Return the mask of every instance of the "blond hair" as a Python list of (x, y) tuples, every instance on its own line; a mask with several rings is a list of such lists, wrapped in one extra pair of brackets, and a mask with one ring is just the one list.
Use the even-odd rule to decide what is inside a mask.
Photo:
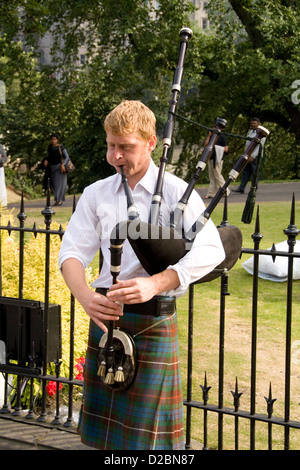
[(141, 139), (148, 141), (152, 136), (156, 134), (156, 119), (154, 113), (145, 105), (141, 102), (136, 100), (124, 100), (108, 114), (104, 122), (104, 127), (107, 134), (109, 132), (115, 135), (125, 135), (134, 132), (140, 135)]

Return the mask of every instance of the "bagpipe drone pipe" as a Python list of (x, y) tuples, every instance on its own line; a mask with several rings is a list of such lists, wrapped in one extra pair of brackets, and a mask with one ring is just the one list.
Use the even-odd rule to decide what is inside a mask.
[[(176, 263), (190, 250), (195, 238), (205, 226), (216, 206), (225, 195), (228, 187), (239, 175), (247, 163), (252, 153), (263, 137), (267, 136), (270, 132), (260, 125), (256, 130), (256, 135), (251, 142), (248, 147), (238, 160), (230, 172), (227, 180), (212, 199), (210, 203), (188, 231), (183, 234), (179, 230), (181, 226), (178, 214), (182, 217), (190, 195), (195, 184), (195, 177), (190, 183), (171, 217), (170, 226), (161, 226), (141, 221), (137, 215), (134, 219), (118, 223), (112, 233), (111, 242), (117, 245), (121, 241), (127, 238), (140, 262), (149, 275), (159, 273), (171, 265)], [(206, 282), (220, 276), (222, 269), (230, 270), (236, 262), (240, 254), (242, 246), (242, 235), (240, 229), (235, 226), (228, 225), (217, 227), (224, 247), (225, 259), (217, 268), (198, 282)], [(121, 179), (126, 187), (129, 213), (135, 207), (130, 195), (130, 189), (127, 184), (126, 176)], [(205, 148), (202, 155), (207, 155)], [(135, 214), (138, 210), (134, 209)]]

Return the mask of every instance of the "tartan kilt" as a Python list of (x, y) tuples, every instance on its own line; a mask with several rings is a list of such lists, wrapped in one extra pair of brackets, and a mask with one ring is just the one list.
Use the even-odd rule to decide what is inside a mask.
[(83, 444), (103, 450), (184, 450), (184, 426), (183, 407), (176, 314), (169, 317), (159, 317), (126, 313), (118, 322), (118, 326), (132, 336), (163, 319), (162, 323), (136, 337), (135, 342), (137, 353), (137, 375), (132, 385), (126, 391), (118, 391), (112, 390), (105, 386), (97, 375), (97, 357), (99, 341), (103, 332), (94, 322), (90, 321), (89, 339), (86, 360), (84, 380), (84, 393), (83, 404), (80, 415), (78, 428)]

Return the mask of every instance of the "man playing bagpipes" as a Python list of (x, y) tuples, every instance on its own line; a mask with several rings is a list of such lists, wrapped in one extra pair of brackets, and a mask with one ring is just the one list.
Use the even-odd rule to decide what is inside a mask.
[[(111, 262), (111, 234), (117, 224), (128, 219), (128, 200), (125, 195), (121, 172), (125, 175), (140, 220), (147, 223), (158, 174), (158, 169), (150, 156), (156, 145), (156, 120), (151, 110), (139, 101), (124, 101), (109, 113), (104, 124), (107, 137), (107, 162), (116, 169), (116, 174), (91, 185), (84, 190), (63, 237), (59, 260), (64, 279), (73, 294), (83, 307), (90, 318), (89, 338), (86, 359), (83, 406), (80, 417), (79, 430), (83, 443), (104, 450), (184, 450), (183, 404), (178, 347), (176, 299), (186, 293), (190, 284), (204, 277), (224, 260), (224, 251), (218, 231), (210, 219), (203, 228), (196, 236), (190, 248), (180, 260), (157, 273), (149, 275), (140, 262), (127, 238), (122, 245), (121, 260), (116, 281), (112, 283)], [(117, 388), (119, 377), (106, 382), (102, 373), (102, 363), (99, 359), (99, 345), (107, 333), (110, 321), (115, 324), (117, 332), (123, 330), (133, 339), (136, 356), (136, 369), (132, 383), (125, 390)], [(167, 172), (164, 176), (163, 195), (159, 211), (159, 226), (169, 226), (170, 215), (187, 187), (186, 182)], [(188, 230), (204, 211), (205, 207), (199, 195), (193, 191), (186, 206), (182, 223), (183, 229)], [(101, 248), (103, 263), (99, 276), (92, 286), (88, 286), (85, 277), (85, 269)], [(118, 371), (123, 368), (125, 364), (119, 364)]]

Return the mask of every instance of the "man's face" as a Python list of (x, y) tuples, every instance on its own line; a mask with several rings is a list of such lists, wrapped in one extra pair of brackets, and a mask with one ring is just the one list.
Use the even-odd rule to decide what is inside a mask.
[(250, 127), (255, 130), (258, 126), (259, 124), (259, 122), (255, 120), (251, 120), (250, 123)]
[(149, 141), (144, 140), (136, 133), (131, 133), (123, 136), (115, 135), (111, 133), (107, 133), (107, 153), (106, 155), (108, 163), (114, 167), (119, 174), (120, 172), (120, 166), (123, 166), (125, 174), (129, 183), (133, 183), (134, 185), (143, 177), (147, 170), (150, 162), (152, 149), (154, 150), (156, 142), (156, 137), (153, 135)]

